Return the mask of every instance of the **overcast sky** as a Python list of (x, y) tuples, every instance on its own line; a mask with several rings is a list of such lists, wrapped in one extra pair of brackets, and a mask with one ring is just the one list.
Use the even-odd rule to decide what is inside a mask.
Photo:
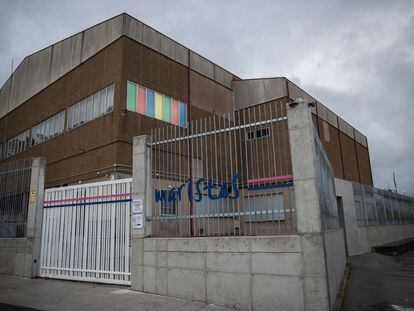
[(126, 12), (232, 72), (242, 78), (285, 76), (298, 84), (368, 137), (375, 186), (386, 188), (392, 185), (392, 171), (396, 173), (399, 190), (414, 195), (414, 167), (413, 163), (414, 145), (414, 1), (378, 1), (331, 1), (223, 1), (153, 1), (95, 1), (91, 0), (47, 1), (0, 0), (0, 85), (4, 84), (10, 73), (13, 58), (15, 68), (25, 56), (117, 14)]

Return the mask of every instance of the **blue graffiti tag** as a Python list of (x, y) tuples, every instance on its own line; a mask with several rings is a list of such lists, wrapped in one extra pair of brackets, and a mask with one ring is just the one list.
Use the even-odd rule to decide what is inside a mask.
[[(182, 200), (182, 195), (184, 187), (187, 185), (187, 196), (189, 200), (194, 199), (195, 202), (200, 202), (202, 199), (203, 190), (207, 192), (207, 197), (211, 200), (218, 200), (227, 197), (234, 200), (239, 198), (238, 180), (241, 174), (237, 173), (233, 176), (231, 183), (223, 182), (219, 188), (214, 184), (212, 178), (199, 178), (195, 183), (195, 193), (193, 198), (193, 184), (188, 181), (186, 183), (182, 183), (178, 188), (173, 187), (167, 191), (156, 189), (155, 192), (155, 198), (156, 202), (173, 202), (177, 200), (180, 201)], [(214, 196), (213, 191), (215, 189), (219, 190), (218, 194)], [(202, 186), (203, 183), (207, 183), (206, 185)], [(231, 192), (234, 195), (230, 196)]]

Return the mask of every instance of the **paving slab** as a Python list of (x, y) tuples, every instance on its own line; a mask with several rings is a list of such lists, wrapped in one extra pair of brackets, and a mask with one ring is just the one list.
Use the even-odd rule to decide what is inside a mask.
[(178, 299), (134, 291), (124, 286), (108, 285), (82, 282), (46, 279), (28, 279), (16, 277), (8, 275), (0, 274), (0, 310), (57, 310), (61, 311), (72, 310), (95, 310), (104, 311), (108, 310), (165, 311), (223, 311), (232, 310), (223, 307), (182, 299)]

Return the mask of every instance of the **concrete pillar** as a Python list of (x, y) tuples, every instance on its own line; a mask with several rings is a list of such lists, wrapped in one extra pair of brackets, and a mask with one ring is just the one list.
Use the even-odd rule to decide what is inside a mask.
[[(146, 135), (134, 137), (133, 142), (133, 174), (132, 189), (131, 240), (131, 289), (143, 291), (143, 248), (144, 238), (151, 235), (152, 229), (152, 189), (151, 146), (151, 137)], [(136, 217), (142, 220), (142, 226), (138, 226), (134, 229), (134, 223), (137, 224)], [(138, 209), (134, 212), (135, 207)], [(143, 207), (140, 210), (139, 206)]]
[(30, 188), (27, 222), (27, 229), (26, 236), (28, 241), (27, 246), (32, 249), (27, 249), (26, 267), (30, 267), (29, 269), (25, 269), (25, 277), (34, 277), (38, 276), (39, 272), (41, 241), (43, 213), (44, 189), (46, 160), (44, 157), (39, 157), (32, 160)]
[(298, 233), (301, 237), (303, 253), (303, 266), (304, 300), (305, 310), (330, 310), (324, 242), (318, 192), (317, 188), (316, 161), (314, 130), (310, 106), (307, 101), (297, 100), (297, 104), (293, 105), (287, 104), (287, 114), (293, 177), (295, 196), (295, 204), (297, 219), (297, 227)]

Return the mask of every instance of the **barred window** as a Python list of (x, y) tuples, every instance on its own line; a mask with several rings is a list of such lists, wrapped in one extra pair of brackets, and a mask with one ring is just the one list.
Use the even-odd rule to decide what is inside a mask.
[(69, 107), (68, 111), (67, 124), (67, 129), (75, 128), (81, 125), (113, 111), (114, 101), (114, 83), (103, 89), (76, 103)]

